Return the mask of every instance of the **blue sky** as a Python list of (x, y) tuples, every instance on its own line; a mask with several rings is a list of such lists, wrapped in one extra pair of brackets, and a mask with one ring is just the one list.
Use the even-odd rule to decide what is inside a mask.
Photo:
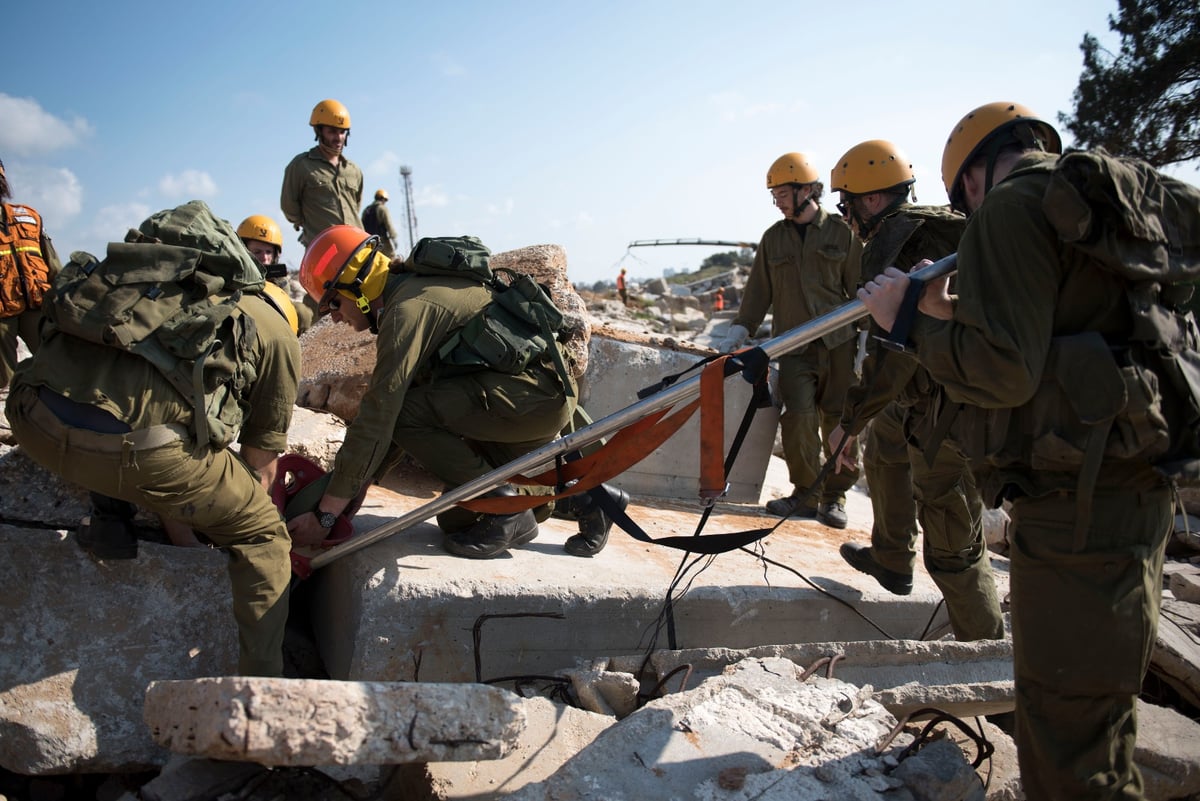
[[(695, 266), (718, 247), (626, 248), (633, 239), (692, 238), (756, 240), (778, 217), (765, 188), (765, 169), (783, 152), (810, 153), (826, 176), (835, 159), (860, 140), (883, 138), (897, 143), (915, 164), (919, 202), (945, 203), (939, 172), (943, 138), (965, 111), (996, 99), (1023, 102), (1053, 122), (1069, 105), (1082, 66), (1079, 44), (1085, 31), (1111, 42), (1106, 20), (1117, 0), (1011, 0), (1002, 6), (973, 2), (652, 2), (344, 2), (332, 3), (209, 0), (202, 3), (120, 0), (95, 4), (45, 0), (5, 9), (7, 82), (0, 86), (0, 156), (6, 163), (14, 198), (40, 209), (61, 256), (80, 248), (97, 254), (152, 212), (199, 197), (234, 224), (253, 213), (269, 214), (285, 228), (284, 261), (297, 268), (303, 252), (278, 208), (285, 164), (313, 144), (307, 117), (318, 100), (334, 97), (348, 106), (354, 127), (346, 154), (364, 170), (366, 203), (376, 188), (387, 188), (403, 249), (408, 244), (399, 165), (411, 165), (418, 236), (474, 234), (496, 251), (547, 242), (566, 247), (569, 277), (581, 284), (612, 278), (622, 265), (637, 279)], [(1198, 183), (1196, 169), (1181, 168), (1175, 174)]]

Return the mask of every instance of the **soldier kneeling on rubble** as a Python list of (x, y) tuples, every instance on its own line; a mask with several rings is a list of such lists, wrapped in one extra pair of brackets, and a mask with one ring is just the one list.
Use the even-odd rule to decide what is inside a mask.
[[(451, 488), (467, 483), (552, 441), (572, 419), (578, 394), (572, 377), (555, 368), (555, 360), (548, 351), (514, 375), (484, 365), (466, 372), (448, 368), (455, 336), (494, 301), (492, 289), (469, 276), (419, 274), (408, 268), (412, 260), (391, 262), (382, 251), (380, 239), (345, 224), (327, 229), (312, 241), (301, 263), (300, 280), (306, 290), (335, 321), (377, 334), (377, 360), (369, 385), (338, 453), (329, 483), (315, 511), (291, 519), (288, 526), (297, 545), (322, 543), (338, 515), (366, 484), (387, 470), (389, 445), (413, 458)], [(537, 537), (539, 521), (550, 516), (554, 505), (548, 502), (533, 509), (491, 515), (457, 507), (437, 515), (448, 553), (478, 559), (496, 557)], [(573, 555), (592, 556), (605, 546), (612, 521), (587, 494), (559, 500), (559, 512), (579, 520), (580, 533), (570, 537), (564, 548)], [(534, 489), (503, 484), (486, 494), (491, 497), (549, 493), (549, 488)], [(608, 490), (622, 508), (628, 499), (620, 490)], [(557, 341), (552, 343), (563, 359), (570, 359)]]
[[(259, 269), (228, 223), (215, 217), (203, 202), (194, 201), (149, 217), (121, 243), (112, 243), (103, 262), (78, 251), (57, 278), (53, 297), (44, 306), (40, 349), (17, 367), (6, 409), (16, 440), (32, 460), (90, 491), (94, 506), (88, 523), (76, 534), (79, 545), (100, 560), (136, 558), (138, 547), (132, 519), (138, 506), (158, 514), (179, 530), (200, 532), (210, 544), (230, 554), (228, 566), (240, 646), (239, 674), (281, 677), (290, 580), (290, 542), (284, 522), (266, 490), (274, 479), (277, 455), (284, 450), (297, 390), (300, 356), (294, 311), (283, 292), (265, 284)], [(195, 358), (179, 356), (190, 341)]]

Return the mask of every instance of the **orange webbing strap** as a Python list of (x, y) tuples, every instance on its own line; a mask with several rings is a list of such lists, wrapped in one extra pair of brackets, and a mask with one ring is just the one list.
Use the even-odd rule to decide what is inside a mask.
[(724, 355), (705, 365), (701, 374), (700, 387), (701, 420), (700, 433), (700, 481), (699, 496), (709, 504), (726, 493), (727, 485), (724, 464), (724, 396), (725, 368), (729, 355)]
[(528, 495), (483, 497), (461, 502), (457, 505), (470, 510), (490, 514), (510, 514), (591, 489), (624, 472), (650, 454), (670, 438), (691, 416), (701, 404), (697, 399), (663, 420), (670, 408), (655, 412), (618, 431), (604, 446), (588, 456), (562, 464), (554, 469), (533, 477), (515, 476), (509, 479), (511, 483), (546, 486), (559, 486), (574, 481), (569, 490), (550, 495)]

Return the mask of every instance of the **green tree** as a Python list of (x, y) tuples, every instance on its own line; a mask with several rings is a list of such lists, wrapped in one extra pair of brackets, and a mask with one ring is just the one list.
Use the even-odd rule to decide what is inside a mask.
[(699, 268), (701, 272), (709, 268), (716, 268), (731, 269), (738, 266), (752, 266), (754, 252), (746, 247), (738, 251), (731, 251), (713, 254), (704, 259)]
[(1100, 45), (1095, 37), (1086, 33), (1080, 46), (1084, 57), (1084, 68), (1073, 96), (1074, 115), (1059, 113), (1059, 121), (1082, 148), (1101, 146), (1113, 153), (1138, 157), (1157, 167), (1200, 159), (1200, 4), (1193, 0), (1119, 0), (1118, 16), (1108, 15), (1109, 28), (1120, 36), (1120, 50), (1115, 56)]

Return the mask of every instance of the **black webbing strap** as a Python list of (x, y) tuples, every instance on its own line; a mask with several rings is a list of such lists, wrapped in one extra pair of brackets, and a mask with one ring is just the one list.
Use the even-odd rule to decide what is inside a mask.
[(897, 315), (892, 328), (887, 337), (879, 338), (882, 344), (889, 349), (903, 352), (908, 350), (909, 335), (913, 322), (916, 318), (920, 297), (925, 285), (925, 281), (910, 276), (904, 297), (897, 311)]
[[(590, 496), (613, 522), (629, 535), (642, 542), (674, 548), (697, 554), (713, 555), (737, 549), (756, 541), (770, 533), (774, 528), (765, 528), (700, 536), (713, 510), (712, 504), (706, 505), (694, 534), (687, 536), (672, 536), (655, 539), (651, 537), (622, 509), (615, 503), (609, 493), (599, 486), (589, 491)], [(771, 405), (766, 378), (769, 359), (761, 348), (753, 348), (735, 353), (726, 363), (725, 370), (728, 376), (740, 371), (754, 389), (724, 463), (724, 471), (727, 479), (758, 409)], [(670, 378), (670, 382), (657, 387), (660, 389), (673, 383), (684, 372)], [(689, 370), (712, 361), (710, 357), (692, 366)]]

